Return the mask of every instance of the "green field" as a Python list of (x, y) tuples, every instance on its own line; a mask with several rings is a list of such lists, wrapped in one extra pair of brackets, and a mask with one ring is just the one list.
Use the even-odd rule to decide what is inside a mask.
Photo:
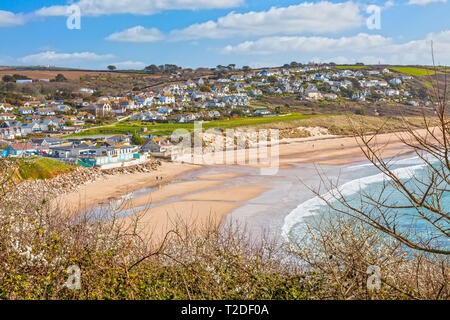
[[(194, 124), (163, 123), (151, 124), (138, 121), (125, 121), (113, 126), (97, 128), (89, 130), (71, 136), (73, 137), (80, 136), (102, 135), (115, 134), (140, 133), (143, 128), (147, 128), (149, 134), (166, 136), (167, 135), (171, 135), (174, 130), (183, 129), (190, 131), (194, 130)], [(202, 123), (202, 129), (223, 128), (231, 128), (249, 126), (268, 124), (272, 123), (283, 122), (319, 117), (314, 115), (290, 114), (281, 116), (269, 117), (242, 118), (227, 120), (211, 121)]]
[(434, 71), (428, 69), (412, 67), (393, 67), (389, 69), (406, 74), (413, 76), (424, 76), (433, 75), (434, 73)]
[(20, 178), (25, 180), (32, 179), (48, 179), (60, 174), (69, 172), (75, 168), (75, 167), (61, 162), (49, 159), (43, 158), (31, 158), (33, 159), (20, 160), (18, 164), (18, 171)]

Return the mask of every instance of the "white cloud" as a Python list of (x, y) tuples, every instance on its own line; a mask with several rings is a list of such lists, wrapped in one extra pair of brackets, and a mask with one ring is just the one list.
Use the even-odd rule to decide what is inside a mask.
[(25, 23), (25, 19), (23, 15), (19, 14), (16, 14), (12, 12), (0, 10), (0, 27), (5, 27), (16, 26), (21, 25)]
[(421, 5), (423, 6), (432, 3), (445, 3), (448, 1), (446, 0), (411, 0), (407, 3), (410, 5)]
[(124, 42), (154, 42), (162, 40), (165, 36), (156, 28), (147, 29), (142, 26), (137, 26), (132, 28), (120, 32), (114, 33), (109, 36), (105, 39), (111, 41)]
[(395, 2), (391, 0), (389, 0), (383, 5), (383, 9), (388, 9), (394, 6), (395, 6)]
[[(79, 5), (82, 15), (94, 16), (116, 14), (125, 14), (148, 15), (167, 10), (189, 10), (212, 9), (230, 8), (239, 6), (243, 4), (245, 0), (80, 0), (72, 4)], [(63, 16), (67, 15), (67, 6), (51, 6), (42, 8), (36, 12), (37, 15), (46, 16)]]
[(286, 52), (304, 52), (311, 53), (323, 51), (326, 52), (338, 52), (343, 51), (362, 52), (390, 44), (391, 40), (380, 35), (372, 35), (361, 33), (356, 36), (350, 37), (332, 38), (315, 36), (317, 37), (290, 36), (280, 37), (267, 37), (254, 41), (246, 41), (236, 46), (228, 46), (224, 48), (224, 53), (255, 54), (268, 54)]
[(297, 37), (293, 36), (279, 37), (267, 37), (254, 41), (246, 41), (234, 46), (229, 45), (222, 49), (223, 53), (240, 55), (244, 54), (253, 55), (270, 55), (289, 54), (322, 56), (325, 54), (329, 56), (330, 54), (351, 59), (368, 63), (383, 61), (402, 64), (411, 63), (429, 64), (431, 61), (431, 41), (433, 41), (435, 56), (440, 63), (450, 64), (450, 29), (439, 33), (431, 33), (424, 39), (417, 40), (401, 43), (396, 43), (393, 39), (379, 35), (371, 35), (363, 33), (350, 37), (328, 38), (330, 37)]
[(43, 16), (45, 17), (50, 16), (67, 16), (69, 15), (68, 10), (69, 6), (52, 6), (48, 7), (44, 7), (34, 12), (34, 14), (38, 16)]
[(119, 69), (143, 69), (146, 65), (145, 63), (138, 61), (125, 61), (121, 62), (118, 62), (110, 64), (113, 65), (117, 67)]
[(175, 40), (192, 40), (204, 38), (214, 39), (225, 38), (236, 36), (251, 36), (285, 34), (289, 35), (293, 34), (310, 33), (317, 34), (334, 33), (359, 27), (363, 24), (364, 20), (360, 11), (359, 5), (350, 1), (342, 3), (334, 3), (323, 1), (318, 3), (308, 2), (286, 7), (273, 7), (267, 11), (253, 12), (254, 11), (243, 14), (232, 12), (216, 21), (208, 21), (204, 23), (194, 24), (182, 30), (174, 30), (171, 34)]
[(92, 62), (97, 62), (106, 60), (114, 58), (114, 55), (109, 54), (101, 55), (95, 53), (89, 52), (62, 53), (58, 53), (54, 51), (47, 51), (36, 54), (26, 56), (19, 59), (20, 62), (25, 64), (32, 65), (50, 65), (55, 66), (59, 65), (64, 66), (73, 66), (77, 64), (82, 64)]

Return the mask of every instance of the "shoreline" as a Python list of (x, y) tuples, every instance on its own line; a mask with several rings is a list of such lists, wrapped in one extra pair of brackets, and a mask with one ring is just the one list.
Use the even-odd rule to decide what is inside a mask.
[[(141, 234), (148, 234), (153, 230), (153, 236), (157, 238), (176, 220), (181, 218), (190, 223), (194, 221), (204, 223), (213, 221), (216, 226), (221, 224), (227, 217), (232, 215), (252, 200), (260, 197), (272, 189), (273, 178), (258, 178), (254, 175), (248, 177), (244, 174), (237, 172), (240, 168), (257, 169), (261, 165), (224, 165), (214, 166), (173, 163), (163, 162), (162, 166), (157, 170), (153, 172), (110, 177), (84, 185), (76, 192), (61, 196), (58, 200), (70, 207), (70, 213), (79, 212), (93, 206), (99, 205), (116, 200), (124, 200), (119, 208), (136, 208), (140, 210), (121, 219), (128, 223), (138, 216), (142, 216), (144, 227)], [(279, 163), (280, 171), (293, 172), (302, 176), (302, 170), (294, 171), (294, 167), (300, 165), (320, 165), (338, 167), (365, 160), (355, 137), (327, 137), (308, 138), (304, 140), (294, 139), (296, 141), (280, 141), (279, 146), (280, 159)], [(377, 139), (379, 144), (384, 146), (383, 156), (388, 157), (403, 155), (411, 151), (403, 149), (397, 133), (382, 134)], [(126, 195), (143, 188), (159, 187), (160, 188), (127, 200), (122, 198)], [(164, 176), (163, 181), (156, 180), (156, 176)], [(258, 183), (248, 183), (254, 179), (262, 181)], [(182, 181), (175, 181), (178, 177)]]

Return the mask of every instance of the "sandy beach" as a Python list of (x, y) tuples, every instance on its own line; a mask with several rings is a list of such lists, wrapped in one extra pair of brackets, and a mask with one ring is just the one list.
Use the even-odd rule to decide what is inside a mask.
[[(183, 173), (192, 170), (198, 169), (200, 166), (186, 164), (182, 165), (167, 162), (163, 162), (159, 170), (152, 172), (146, 173), (126, 174), (122, 174), (111, 176), (80, 186), (80, 189), (76, 192), (65, 194), (57, 198), (52, 201), (52, 206), (56, 208), (60, 208), (71, 214), (78, 212), (93, 205), (99, 204), (116, 199), (131, 192), (138, 190), (142, 188), (156, 185), (162, 182), (167, 183)], [(162, 180), (156, 180), (156, 177), (162, 177)]]
[(238, 205), (231, 202), (223, 202), (219, 204), (214, 201), (180, 201), (151, 208), (139, 212), (133, 215), (123, 218), (123, 222), (125, 226), (134, 225), (137, 219), (137, 232), (141, 238), (147, 241), (151, 241), (157, 245), (161, 242), (169, 231), (187, 226), (191, 228), (202, 228), (208, 226), (218, 226), (226, 215), (238, 207)]
[[(259, 197), (272, 188), (271, 184), (291, 175), (289, 168), (301, 164), (308, 164), (334, 166), (339, 166), (365, 159), (356, 139), (352, 137), (317, 137), (317, 139), (296, 139), (292, 141), (282, 141), (279, 145), (279, 168), (284, 171), (282, 176), (259, 178), (258, 183), (248, 183), (251, 177), (231, 169), (238, 167), (234, 165), (229, 166), (223, 165), (216, 166), (220, 171), (206, 174), (200, 173), (184, 180), (180, 178), (209, 166), (164, 162), (159, 170), (151, 173), (113, 176), (82, 186), (80, 191), (62, 196), (56, 200), (56, 204), (70, 207), (70, 212), (76, 212), (94, 205), (101, 205), (113, 200), (117, 200), (129, 193), (144, 188), (153, 187), (151, 192), (128, 199), (124, 199), (120, 205), (119, 209), (137, 208), (138, 211), (123, 218), (126, 223), (131, 223), (136, 217), (140, 217), (141, 224), (140, 228), (142, 235), (152, 235), (155, 239), (159, 239), (178, 221), (189, 224), (203, 224), (207, 222), (219, 225), (227, 215), (251, 200)], [(384, 134), (377, 137), (377, 144), (383, 147), (383, 156), (388, 157), (403, 155), (410, 151), (404, 148), (397, 134)], [(264, 166), (260, 164), (246, 165), (250, 168), (258, 168)], [(297, 170), (294, 175), (301, 176), (302, 172)], [(165, 178), (161, 181), (156, 179), (157, 176)]]

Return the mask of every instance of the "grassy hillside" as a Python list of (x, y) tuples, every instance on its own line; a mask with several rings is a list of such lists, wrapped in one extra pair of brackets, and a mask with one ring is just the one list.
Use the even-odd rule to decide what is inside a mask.
[[(194, 124), (163, 123), (151, 124), (138, 121), (124, 121), (113, 126), (98, 128), (84, 131), (84, 132), (73, 135), (74, 136), (83, 136), (109, 134), (115, 134), (138, 133), (140, 132), (142, 128), (147, 128), (148, 132), (155, 135), (170, 135), (174, 130), (183, 129), (190, 131), (194, 130)], [(309, 115), (305, 115), (292, 113), (284, 116), (266, 117), (244, 118), (206, 122), (202, 124), (202, 129), (223, 128), (233, 128), (238, 127), (260, 125), (281, 122), (287, 122), (297, 120), (306, 119), (319, 116)]]
[(72, 171), (76, 167), (61, 162), (49, 159), (43, 158), (34, 158), (36, 159), (23, 160), (19, 161), (18, 168), (18, 173), (21, 179), (27, 180), (30, 179), (46, 179), (54, 177), (60, 174), (65, 173)]
[(389, 69), (406, 74), (413, 76), (424, 76), (433, 75), (434, 73), (434, 71), (427, 69), (423, 68), (411, 67), (393, 67)]

